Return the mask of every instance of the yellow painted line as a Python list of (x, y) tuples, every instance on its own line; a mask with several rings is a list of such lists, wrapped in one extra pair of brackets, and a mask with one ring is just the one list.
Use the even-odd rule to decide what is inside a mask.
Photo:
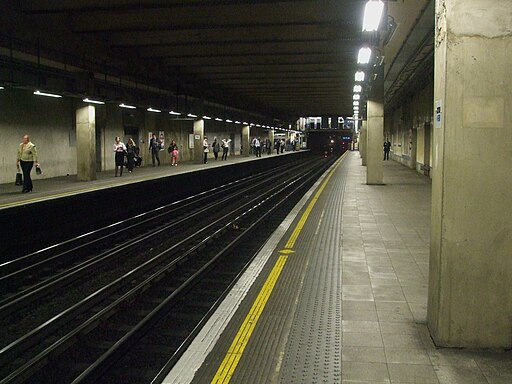
[(244, 351), (259, 319), (282, 270), (289, 256), (281, 255), (278, 259), (276, 263), (254, 303), (233, 341), (212, 382), (216, 384), (225, 383), (229, 382)]
[(289, 239), (285, 247), (290, 249), (294, 247), (294, 245), (308, 218), (312, 210), (330, 179), (348, 152), (346, 152), (338, 161), (336, 165), (329, 173), (316, 193), (303, 214), (296, 227)]
[(247, 345), (259, 319), (266, 305), (288, 258), (285, 254), (291, 254), (296, 252), (292, 250), (294, 244), (313, 208), (334, 172), (346, 156), (345, 153), (338, 161), (335, 167), (331, 170), (312, 200), (303, 214), (286, 245), (286, 249), (279, 251), (280, 255), (277, 261), (259, 293), (249, 312), (237, 333), (228, 351), (211, 382), (213, 384), (225, 384), (229, 383)]

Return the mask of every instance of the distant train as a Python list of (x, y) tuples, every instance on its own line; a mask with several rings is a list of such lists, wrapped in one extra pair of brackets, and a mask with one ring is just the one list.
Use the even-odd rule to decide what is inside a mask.
[(307, 138), (308, 148), (313, 152), (328, 156), (339, 156), (353, 148), (353, 132), (350, 130), (315, 130), (308, 132), (308, 140)]

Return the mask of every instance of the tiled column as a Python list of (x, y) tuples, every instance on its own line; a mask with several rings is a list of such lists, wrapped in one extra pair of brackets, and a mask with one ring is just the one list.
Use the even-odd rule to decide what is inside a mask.
[(76, 114), (76, 139), (77, 161), (77, 180), (82, 181), (96, 180), (96, 144), (95, 121), (95, 110), (94, 106), (87, 105), (77, 109)]
[(250, 142), (250, 126), (243, 126), (242, 129), (242, 141), (241, 146), (242, 146), (241, 150), (241, 154), (244, 158), (249, 156)]
[(432, 210), (432, 220), (429, 282), (428, 327), (437, 346), (491, 348), (512, 348), (512, 178), (511, 174), (512, 144), (512, 77), (509, 72), (512, 67), (512, 44), (510, 0), (436, 0), (435, 77), (434, 94)]
[(194, 122), (193, 128), (194, 140), (194, 164), (202, 164), (204, 157), (203, 143), (204, 137), (204, 121), (205, 120), (201, 119)]
[(377, 77), (372, 86), (367, 106), (367, 146), (366, 150), (367, 164), (367, 184), (374, 185), (378, 185), (383, 184), (383, 148), (384, 108), (383, 104), (384, 96), (383, 65), (377, 68)]

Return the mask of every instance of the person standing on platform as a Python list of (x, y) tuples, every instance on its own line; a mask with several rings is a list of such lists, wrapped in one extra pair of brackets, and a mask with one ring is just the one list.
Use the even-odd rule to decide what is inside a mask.
[(284, 139), (281, 139), (280, 144), (280, 148), (281, 154), (284, 152), (285, 146), (286, 143)]
[(227, 160), (227, 158), (229, 151), (229, 144), (231, 141), (231, 139), (223, 139), (222, 142), (222, 150), (223, 148), (222, 160)]
[(204, 160), (204, 164), (207, 164), (207, 159), (209, 151), (209, 147), (208, 140), (207, 136), (204, 136), (203, 145)]
[(17, 167), (21, 167), (23, 175), (23, 187), (22, 192), (24, 193), (31, 192), (33, 188), (32, 180), (31, 179), (30, 174), (34, 164), (39, 167), (37, 151), (36, 146), (30, 140), (28, 134), (25, 134), (22, 139), (22, 142), (19, 146), (17, 157)]
[(115, 137), (115, 142), (113, 146), (113, 150), (115, 153), (115, 177), (117, 177), (118, 175), (118, 169), (120, 170), (119, 175), (120, 176), (122, 176), (125, 158), (125, 154), (127, 151), (127, 149), (124, 143), (122, 143), (120, 137)]
[(178, 158), (179, 154), (178, 147), (175, 141), (176, 140), (172, 140), (169, 146), (169, 152), (171, 155), (171, 166), (177, 166)]
[(389, 155), (391, 143), (389, 141), (385, 141), (383, 145), (384, 156), (383, 160), (389, 160)]
[(214, 156), (214, 159), (217, 160), (218, 158), (218, 154), (220, 150), (220, 146), (219, 142), (218, 142), (216, 137), (214, 137), (214, 140), (212, 144), (212, 148)]
[(131, 137), (128, 142), (126, 147), (127, 163), (127, 168), (129, 173), (133, 173), (132, 172), (135, 166), (135, 164), (136, 144)]
[(252, 142), (252, 145), (254, 149), (254, 154), (255, 152), (256, 157), (261, 157), (261, 143), (260, 139), (255, 137)]
[(272, 153), (272, 144), (269, 138), (268, 140), (267, 138), (266, 143), (266, 147), (268, 156), (269, 155)]
[(150, 139), (149, 148), (150, 153), (151, 151), (152, 159), (152, 164), (154, 168), (155, 166), (155, 161), (157, 162), (158, 166), (160, 165), (159, 152), (161, 148), (161, 144), (160, 140), (156, 137), (156, 134), (152, 134), (152, 138)]
[(278, 139), (276, 139), (274, 143), (274, 145), (276, 150), (276, 154), (279, 154), (280, 148), (280, 140)]

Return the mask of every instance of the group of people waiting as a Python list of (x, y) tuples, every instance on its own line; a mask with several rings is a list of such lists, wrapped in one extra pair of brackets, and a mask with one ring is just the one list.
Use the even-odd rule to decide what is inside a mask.
[[(219, 141), (215, 136), (211, 145), (212, 153), (213, 151), (215, 162), (218, 158), (218, 154), (222, 148), (222, 160), (226, 160), (229, 153), (229, 144), (231, 141), (231, 139), (223, 139)], [(208, 154), (210, 151), (210, 145), (208, 141), (208, 137), (204, 135), (203, 144), (203, 154), (204, 152), (203, 162), (205, 165), (208, 161)]]

